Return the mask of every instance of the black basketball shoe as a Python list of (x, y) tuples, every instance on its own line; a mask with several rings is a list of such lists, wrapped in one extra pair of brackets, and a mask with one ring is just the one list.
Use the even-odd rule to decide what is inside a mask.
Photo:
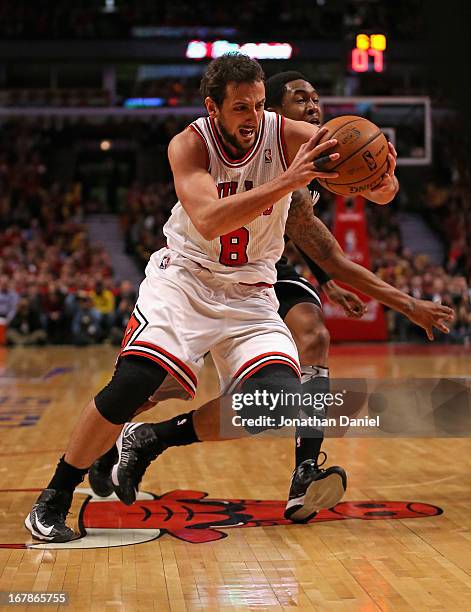
[(25, 519), (25, 526), (35, 539), (50, 542), (66, 542), (78, 537), (73, 530), (66, 525), (65, 521), (72, 502), (72, 493), (64, 490), (45, 489), (38, 498), (31, 511)]
[(92, 489), (95, 494), (101, 497), (107, 497), (111, 495), (114, 490), (111, 475), (112, 469), (118, 458), (118, 452), (115, 444), (110, 450), (95, 461), (91, 467), (88, 474), (89, 482)]
[[(285, 518), (298, 523), (304, 523), (315, 517), (318, 511), (324, 508), (331, 508), (341, 500), (347, 487), (347, 477), (345, 471), (340, 466), (333, 466), (322, 470), (316, 460), (309, 459), (302, 462), (295, 470), (292, 477), (288, 500), (284, 514)], [(326, 461), (326, 453), (320, 453), (325, 456), (320, 466)]]
[(126, 423), (116, 442), (118, 453), (118, 460), (112, 468), (112, 480), (115, 493), (124, 504), (129, 505), (135, 503), (138, 487), (147, 468), (153, 460), (157, 458), (167, 447), (156, 435), (151, 425), (144, 423)]

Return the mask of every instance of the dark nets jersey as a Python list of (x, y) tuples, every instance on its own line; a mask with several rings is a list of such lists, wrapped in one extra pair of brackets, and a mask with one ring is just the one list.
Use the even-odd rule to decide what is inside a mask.
[[(282, 256), (276, 264), (277, 278), (278, 281), (285, 280), (294, 280), (298, 279), (300, 275), (297, 273), (295, 268), (290, 264), (285, 256)], [(298, 250), (302, 256), (306, 264), (320, 285), (321, 285), (331, 279), (302, 249), (297, 246)], [(320, 195), (315, 188), (315, 182), (313, 181), (307, 186), (312, 196), (313, 206), (318, 202)], [(290, 239), (285, 235), (285, 244)]]

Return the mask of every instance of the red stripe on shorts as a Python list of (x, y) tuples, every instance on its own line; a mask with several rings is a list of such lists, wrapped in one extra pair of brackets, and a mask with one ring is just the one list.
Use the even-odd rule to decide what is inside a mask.
[(236, 379), (243, 371), (243, 370), (247, 368), (261, 359), (271, 356), (276, 357), (283, 357), (287, 358), (291, 361), (293, 365), (293, 369), (297, 371), (299, 378), (301, 375), (300, 369), (298, 364), (292, 356), (284, 353), (278, 352), (268, 352), (270, 353), (265, 353), (258, 356), (244, 363), (233, 376), (233, 379)]
[(161, 347), (148, 342), (142, 341), (136, 341), (130, 346), (142, 346), (153, 350), (160, 353), (165, 356), (172, 361), (185, 372), (196, 387), (198, 383), (196, 375), (192, 371), (189, 366), (173, 355)]
[(243, 383), (245, 381), (251, 377), (257, 372), (263, 368), (268, 365), (275, 364), (279, 364), (286, 365), (292, 368), (298, 376), (300, 378), (299, 372), (297, 368), (293, 365), (286, 362), (287, 361), (274, 359), (265, 362), (256, 367), (243, 377), (237, 385), (236, 389), (239, 389)]
[(170, 365), (165, 362), (154, 355), (149, 354), (149, 353), (137, 350), (128, 350), (120, 355), (120, 358), (123, 358), (129, 355), (144, 357), (149, 359), (159, 364), (163, 368), (188, 392), (192, 399), (195, 397), (195, 390), (189, 386), (187, 382), (183, 379), (179, 373), (172, 369)]

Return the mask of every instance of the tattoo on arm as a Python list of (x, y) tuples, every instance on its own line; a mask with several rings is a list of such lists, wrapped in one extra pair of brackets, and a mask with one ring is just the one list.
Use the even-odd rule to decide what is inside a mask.
[(335, 238), (323, 222), (314, 215), (311, 195), (307, 189), (300, 191), (293, 192), (288, 218), (286, 224), (286, 233), (296, 246), (298, 246), (312, 259), (317, 262), (322, 262), (328, 259), (336, 247), (340, 248)]

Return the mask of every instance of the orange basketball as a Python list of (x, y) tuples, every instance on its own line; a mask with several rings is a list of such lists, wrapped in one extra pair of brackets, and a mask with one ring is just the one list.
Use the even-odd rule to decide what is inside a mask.
[(335, 161), (328, 161), (317, 167), (323, 171), (336, 171), (340, 175), (334, 179), (317, 179), (320, 184), (333, 193), (346, 196), (360, 195), (378, 185), (381, 181), (387, 169), (388, 144), (385, 136), (375, 124), (366, 119), (356, 116), (340, 116), (329, 121), (322, 127), (328, 127), (328, 132), (321, 139), (320, 143), (333, 138), (337, 139), (338, 143), (324, 154), (337, 152), (341, 157)]

